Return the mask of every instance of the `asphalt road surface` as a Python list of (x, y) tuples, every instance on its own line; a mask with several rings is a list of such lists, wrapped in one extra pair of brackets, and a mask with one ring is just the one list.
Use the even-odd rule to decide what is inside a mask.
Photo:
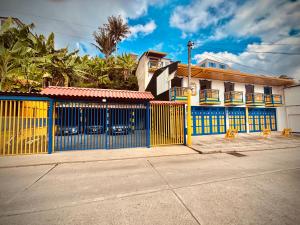
[(300, 224), (300, 149), (291, 148), (283, 150), (248, 152), (243, 152), (244, 156), (240, 157), (228, 154), (212, 154), (206, 155), (196, 154), (92, 162), (67, 163), (37, 166), (31, 166), (0, 169), (0, 225), (7, 225), (20, 224), (25, 225), (81, 224), (88, 225), (101, 224), (156, 225), (160, 224), (169, 225), (199, 224), (204, 225), (213, 224), (217, 225), (228, 224), (279, 224)]

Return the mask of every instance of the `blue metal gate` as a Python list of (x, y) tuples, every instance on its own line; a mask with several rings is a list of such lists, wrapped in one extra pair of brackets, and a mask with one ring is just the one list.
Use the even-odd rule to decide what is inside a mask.
[(249, 128), (250, 132), (259, 132), (263, 130), (264, 129), (269, 129), (273, 131), (276, 131), (277, 129), (276, 114), (276, 109), (274, 108), (249, 108)]
[(107, 103), (85, 102), (74, 102), (62, 101), (55, 103), (55, 151), (72, 150), (99, 149), (132, 148), (133, 147), (142, 147), (146, 146), (147, 131), (146, 127), (147, 123), (146, 112), (146, 104), (117, 104)]
[(243, 132), (246, 132), (246, 117), (245, 108), (239, 107), (230, 107), (229, 109), (228, 107), (229, 127), (231, 129), (237, 129), (239, 133)]
[(226, 127), (225, 115), (225, 111), (224, 107), (205, 107), (193, 106), (192, 109), (192, 126), (193, 134), (191, 135), (199, 135), (216, 134), (220, 134), (225, 133)]

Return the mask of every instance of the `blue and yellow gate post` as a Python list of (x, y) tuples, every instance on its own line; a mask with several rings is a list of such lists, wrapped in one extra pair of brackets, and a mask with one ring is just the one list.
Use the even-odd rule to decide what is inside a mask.
[(191, 113), (191, 90), (189, 87), (187, 97), (187, 146), (191, 146), (192, 144), (192, 140), (191, 136), (192, 134)]
[(188, 46), (188, 88), (187, 111), (187, 146), (191, 146), (192, 142), (191, 134), (192, 134), (191, 114), (191, 88), (190, 84), (191, 78), (191, 51), (194, 44), (192, 41), (188, 41), (187, 48)]

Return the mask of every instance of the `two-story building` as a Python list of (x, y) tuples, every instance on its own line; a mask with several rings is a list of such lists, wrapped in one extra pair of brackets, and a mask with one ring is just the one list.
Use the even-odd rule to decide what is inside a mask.
[[(267, 128), (273, 131), (281, 130), (287, 126), (286, 121), (286, 112), (283, 106), (283, 88), (294, 84), (293, 80), (261, 75), (246, 73), (234, 70), (224, 63), (207, 59), (191, 67), (192, 109), (192, 115), (193, 135), (197, 135), (220, 134), (225, 133), (227, 129), (232, 128), (238, 129), (239, 132), (258, 132)], [(174, 101), (187, 101), (188, 71), (188, 65), (177, 62), (173, 62), (165, 57), (167, 53), (158, 52), (149, 50), (140, 57), (136, 74), (138, 81), (140, 91), (150, 91), (154, 95), (156, 99)]]

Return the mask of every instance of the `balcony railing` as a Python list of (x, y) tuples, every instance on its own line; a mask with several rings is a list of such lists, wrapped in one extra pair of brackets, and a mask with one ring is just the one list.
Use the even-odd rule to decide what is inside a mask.
[(210, 104), (208, 105), (220, 104), (219, 95), (219, 90), (211, 89), (203, 89), (205, 90), (200, 90), (200, 104)]
[(239, 105), (244, 104), (244, 100), (243, 93), (242, 91), (228, 91), (230, 92), (225, 92), (224, 95), (224, 100), (226, 105)]
[(263, 106), (265, 105), (265, 101), (264, 94), (262, 93), (249, 93), (247, 94), (246, 95), (246, 104), (250, 106)]
[(268, 107), (273, 107), (282, 105), (282, 96), (277, 94), (273, 94), (269, 95), (265, 95), (265, 105)]
[(183, 102), (187, 101), (188, 88), (184, 87), (174, 87), (169, 90), (169, 97), (171, 101), (185, 101)]

